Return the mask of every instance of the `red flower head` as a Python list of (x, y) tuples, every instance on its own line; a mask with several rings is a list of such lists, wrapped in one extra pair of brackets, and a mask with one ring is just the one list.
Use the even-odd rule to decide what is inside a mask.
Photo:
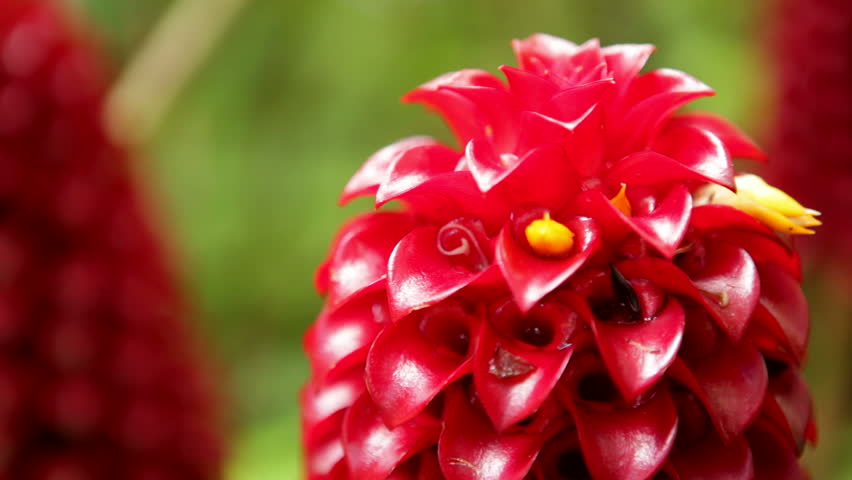
[(465, 70), (436, 78), (403, 97), (421, 103), (443, 115), (462, 147), (461, 152), (425, 136), (405, 139), (375, 153), (345, 187), (342, 200), (375, 193), (377, 206), (398, 199), (402, 209), (365, 214), (343, 227), (316, 278), (318, 289), (327, 296), (326, 306), (304, 339), (314, 374), (303, 392), (303, 429), (309, 479), (603, 480), (804, 478), (797, 461), (806, 440), (813, 440), (810, 398), (797, 373), (803, 359), (808, 328), (807, 308), (799, 286), (799, 261), (785, 239), (816, 224), (815, 213), (753, 175), (735, 176), (730, 157), (764, 158), (751, 141), (725, 120), (706, 114), (673, 115), (686, 102), (713, 93), (709, 87), (681, 72), (666, 69), (638, 73), (654, 48), (648, 45), (618, 45), (602, 48), (593, 40), (581, 45), (541, 34), (513, 43), (520, 68), (502, 67), (507, 83), (484, 71)]
[(148, 220), (131, 176), (128, 154), (107, 136), (101, 117), (106, 86), (90, 42), (64, 18), (54, 1), (4, 0), (0, 3), (0, 478), (19, 480), (126, 480), (159, 479), (212, 480), (220, 476), (221, 447), (211, 402), (180, 318), (184, 309), (159, 241)]
[(852, 131), (852, 11), (852, 2), (844, 0), (781, 0), (772, 4), (775, 8), (773, 59), (776, 65), (777, 91), (777, 113), (772, 134), (772, 164), (767, 173), (786, 189), (800, 196), (825, 214), (829, 229), (812, 242), (814, 252), (828, 269), (835, 269), (846, 278), (839, 289), (845, 291), (852, 283), (852, 224), (848, 220), (852, 205)]

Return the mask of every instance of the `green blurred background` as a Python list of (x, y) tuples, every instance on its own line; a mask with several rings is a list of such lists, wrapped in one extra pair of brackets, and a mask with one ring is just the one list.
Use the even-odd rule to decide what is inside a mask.
[[(603, 43), (650, 42), (658, 46), (650, 66), (668, 66), (690, 72), (717, 90), (717, 97), (700, 101), (699, 107), (725, 114), (758, 138), (766, 137), (770, 71), (765, 60), (766, 16), (763, 3), (734, 0), (601, 0), (597, 1), (535, 0), (250, 0), (181, 92), (143, 149), (139, 166), (178, 254), (187, 287), (198, 309), (198, 326), (231, 411), (228, 421), (233, 440), (228, 480), (299, 479), (298, 412), (297, 393), (308, 372), (300, 346), (302, 334), (322, 303), (311, 287), (313, 271), (324, 255), (330, 238), (343, 219), (370, 206), (364, 201), (339, 209), (335, 201), (346, 180), (372, 151), (400, 137), (422, 133), (449, 138), (437, 118), (398, 101), (402, 93), (444, 72), (471, 66), (488, 69), (515, 62), (508, 41), (540, 30), (580, 42), (596, 35)], [(74, 0), (101, 36), (116, 73), (128, 64), (172, 2), (165, 0)], [(852, 478), (849, 459), (838, 459), (847, 423), (830, 417), (848, 413), (848, 407), (830, 404), (838, 394), (837, 380), (819, 374), (832, 360), (832, 349), (814, 345), (811, 376), (820, 403), (826, 401), (829, 412), (820, 416), (824, 445), (809, 460), (819, 478)], [(815, 344), (830, 337), (815, 324)], [(203, 15), (186, 28), (205, 28)], [(180, 56), (183, 45), (176, 41), (172, 53)]]

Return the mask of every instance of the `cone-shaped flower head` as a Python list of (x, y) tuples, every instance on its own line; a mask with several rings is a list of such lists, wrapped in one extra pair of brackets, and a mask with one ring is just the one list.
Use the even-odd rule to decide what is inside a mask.
[[(766, 168), (768, 177), (815, 208), (824, 212), (828, 229), (816, 238), (803, 242), (803, 246), (811, 246), (824, 265), (852, 279), (852, 223), (849, 219), (852, 206), (852, 136), (852, 22), (852, 2), (841, 0), (781, 0), (773, 3), (773, 57), (778, 83), (776, 90), (777, 113), (774, 118), (770, 151), (774, 160)], [(846, 280), (843, 290), (852, 280)]]
[(3, 0), (0, 4), (0, 478), (14, 480), (134, 480), (151, 479), (212, 480), (219, 477), (221, 448), (210, 400), (180, 319), (184, 307), (130, 175), (128, 155), (107, 136), (101, 118), (105, 85), (90, 42), (68, 24), (53, 1)]
[(674, 114), (687, 101), (712, 94), (712, 89), (682, 72), (665, 69), (639, 74), (653, 48), (648, 45), (618, 45), (602, 48), (593, 40), (581, 45), (540, 34), (513, 43), (520, 67), (500, 67), (507, 81), (480, 70), (464, 70), (439, 77), (404, 96), (405, 101), (422, 103), (443, 116), (458, 139), (460, 150), (423, 136), (404, 139), (373, 154), (345, 187), (342, 202), (360, 195), (375, 195), (377, 206), (396, 199), (403, 207), (366, 214), (343, 226), (316, 278), (317, 289), (326, 296), (325, 308), (304, 339), (313, 374), (301, 396), (308, 479), (594, 480), (804, 478), (797, 460), (806, 442), (814, 438), (810, 398), (798, 374), (805, 352), (809, 319), (799, 282), (799, 257), (789, 246), (790, 234), (809, 233), (817, 214), (753, 175), (736, 176), (730, 158), (764, 159), (752, 142), (728, 122), (709, 114)]

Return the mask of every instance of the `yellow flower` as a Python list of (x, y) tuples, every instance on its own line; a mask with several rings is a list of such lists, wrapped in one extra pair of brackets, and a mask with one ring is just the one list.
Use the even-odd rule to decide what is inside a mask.
[(528, 225), (525, 230), (525, 235), (530, 246), (535, 253), (547, 257), (557, 257), (565, 255), (573, 248), (574, 242), (574, 233), (564, 225), (550, 218), (549, 212), (545, 212), (543, 218), (535, 220)]
[(806, 208), (789, 195), (777, 188), (770, 185), (757, 175), (745, 174), (735, 177), (736, 193), (720, 185), (713, 184), (702, 187), (694, 193), (694, 205), (716, 204), (727, 205), (747, 213), (762, 223), (779, 232), (790, 234), (811, 234), (816, 233), (808, 227), (821, 225), (820, 221), (815, 218), (821, 212)]

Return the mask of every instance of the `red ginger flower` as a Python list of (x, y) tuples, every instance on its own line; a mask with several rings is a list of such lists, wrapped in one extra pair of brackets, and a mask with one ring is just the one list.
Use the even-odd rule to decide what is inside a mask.
[(814, 249), (827, 268), (838, 268), (848, 279), (852, 274), (852, 256), (849, 246), (852, 241), (852, 228), (848, 218), (852, 205), (852, 133), (852, 14), (852, 3), (845, 0), (783, 0), (776, 3), (773, 53), (778, 81), (776, 121), (772, 133), (772, 148), (773, 162), (768, 172), (780, 185), (823, 212), (828, 219), (837, 219), (828, 223), (829, 230), (820, 235), (813, 244)]
[(308, 479), (321, 479), (595, 480), (804, 478), (797, 459), (806, 441), (814, 439), (810, 397), (798, 374), (805, 352), (809, 314), (799, 286), (799, 259), (785, 238), (816, 224), (815, 213), (753, 175), (736, 177), (730, 157), (764, 159), (752, 142), (725, 120), (706, 114), (672, 115), (680, 105), (713, 92), (694, 78), (672, 69), (638, 74), (653, 49), (650, 45), (619, 45), (601, 48), (595, 40), (579, 45), (541, 34), (513, 43), (521, 68), (501, 67), (508, 84), (481, 70), (465, 70), (439, 77), (403, 97), (442, 113), (464, 149), (460, 152), (431, 138), (413, 137), (384, 148), (371, 157), (346, 186), (341, 200), (375, 193), (377, 206), (399, 199), (402, 209), (364, 214), (343, 227), (315, 281), (327, 298), (325, 308), (304, 339), (313, 374), (303, 393), (303, 427)]
[(207, 387), (198, 370), (180, 316), (184, 309), (157, 237), (152, 230), (131, 177), (128, 154), (108, 137), (101, 119), (105, 85), (91, 44), (67, 23), (52, 1), (5, 0), (0, 7), (0, 480), (219, 479), (221, 448)]

